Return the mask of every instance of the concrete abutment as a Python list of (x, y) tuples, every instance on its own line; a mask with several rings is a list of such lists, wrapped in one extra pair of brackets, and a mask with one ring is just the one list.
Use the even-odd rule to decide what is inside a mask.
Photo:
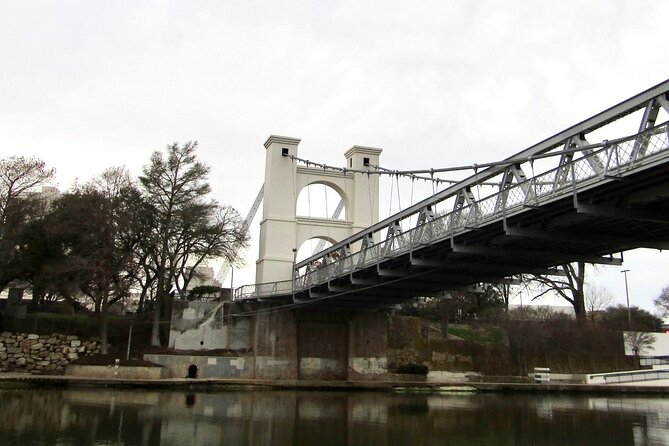
[(196, 302), (183, 301), (175, 303), (170, 341), (171, 347), (182, 354), (164, 355), (145, 355), (145, 359), (163, 365), (172, 377), (211, 378), (223, 377), (274, 380), (378, 380), (386, 377), (388, 360), (388, 317), (384, 310), (356, 310), (310, 307), (287, 310), (268, 304), (255, 304), (252, 316), (234, 317), (248, 309), (236, 303)]
[(372, 311), (366, 312), (313, 308), (257, 315), (255, 320), (256, 336), (254, 349), (256, 356), (255, 378), (274, 379), (351, 380), (373, 380), (385, 378), (387, 371), (387, 318), (383, 311)]

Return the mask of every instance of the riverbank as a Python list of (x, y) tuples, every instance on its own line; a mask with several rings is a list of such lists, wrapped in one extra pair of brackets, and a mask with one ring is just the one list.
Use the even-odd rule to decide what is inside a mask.
[(214, 390), (222, 390), (246, 388), (251, 389), (320, 390), (355, 391), (437, 392), (466, 392), (535, 393), (589, 393), (612, 394), (669, 394), (669, 383), (662, 381), (654, 385), (649, 382), (640, 383), (636, 385), (596, 385), (565, 383), (525, 383), (447, 382), (365, 381), (273, 380), (215, 378), (198, 379), (180, 378), (150, 379), (123, 379), (93, 378), (63, 375), (39, 375), (19, 373), (0, 373), (0, 387), (35, 386), (99, 387), (110, 388), (146, 388)]

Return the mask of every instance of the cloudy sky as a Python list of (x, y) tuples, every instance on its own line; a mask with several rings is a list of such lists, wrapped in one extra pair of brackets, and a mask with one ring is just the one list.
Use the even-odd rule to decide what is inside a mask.
[[(442, 167), (499, 160), (600, 111), (669, 78), (668, 33), (669, 1), (572, 1), (552, 2), (456, 1), (335, 1), (62, 1), (0, 0), (0, 157), (12, 154), (38, 155), (57, 170), (59, 187), (66, 190), (74, 180), (85, 181), (109, 166), (124, 164), (137, 175), (152, 153), (175, 141), (199, 140), (201, 158), (213, 167), (211, 181), (217, 201), (232, 205), (245, 214), (263, 180), (265, 140), (271, 133), (301, 138), (300, 156), (334, 165), (343, 165), (343, 152), (355, 144), (383, 147), (382, 165), (394, 169)], [(669, 282), (669, 254), (642, 251), (626, 254), (632, 303), (652, 310), (652, 298)], [(618, 302), (625, 302), (621, 268), (601, 269), (590, 277), (609, 286)], [(240, 272), (234, 281), (253, 281), (254, 248), (250, 248), (248, 272)]]

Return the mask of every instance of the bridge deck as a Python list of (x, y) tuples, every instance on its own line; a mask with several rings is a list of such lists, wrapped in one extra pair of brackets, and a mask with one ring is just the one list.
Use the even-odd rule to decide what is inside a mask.
[[(476, 201), (467, 187), (453, 186), (450, 196), (442, 192), (425, 201), (409, 213), (405, 211), (297, 265), (297, 280), (243, 287), (236, 292), (237, 299), (268, 299), (272, 301), (301, 301), (345, 305), (382, 305), (482, 282), (499, 283), (514, 275), (524, 273), (544, 273), (554, 266), (572, 262), (621, 264), (612, 254), (639, 247), (669, 249), (669, 125), (650, 126), (642, 123), (647, 128), (630, 137), (595, 145), (583, 145), (583, 135), (570, 136), (565, 143), (558, 166), (531, 178), (514, 182), (502, 182), (500, 190)], [(440, 202), (456, 197), (454, 210), (439, 214), (434, 212)], [(507, 173), (514, 168), (518, 178), (519, 162), (509, 162)], [(660, 96), (665, 107), (669, 81)], [(418, 222), (405, 231), (412, 216)], [(648, 109), (658, 109), (652, 99)]]

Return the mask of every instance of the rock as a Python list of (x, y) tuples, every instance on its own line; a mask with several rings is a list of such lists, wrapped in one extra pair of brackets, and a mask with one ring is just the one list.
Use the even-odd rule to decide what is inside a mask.
[(99, 338), (94, 337), (86, 340), (80, 340), (78, 336), (55, 333), (43, 335), (33, 333), (27, 334), (13, 334), (3, 331), (0, 335), (0, 369), (23, 370), (32, 373), (40, 373), (44, 371), (62, 371), (71, 361), (87, 354), (95, 354), (100, 352)]

